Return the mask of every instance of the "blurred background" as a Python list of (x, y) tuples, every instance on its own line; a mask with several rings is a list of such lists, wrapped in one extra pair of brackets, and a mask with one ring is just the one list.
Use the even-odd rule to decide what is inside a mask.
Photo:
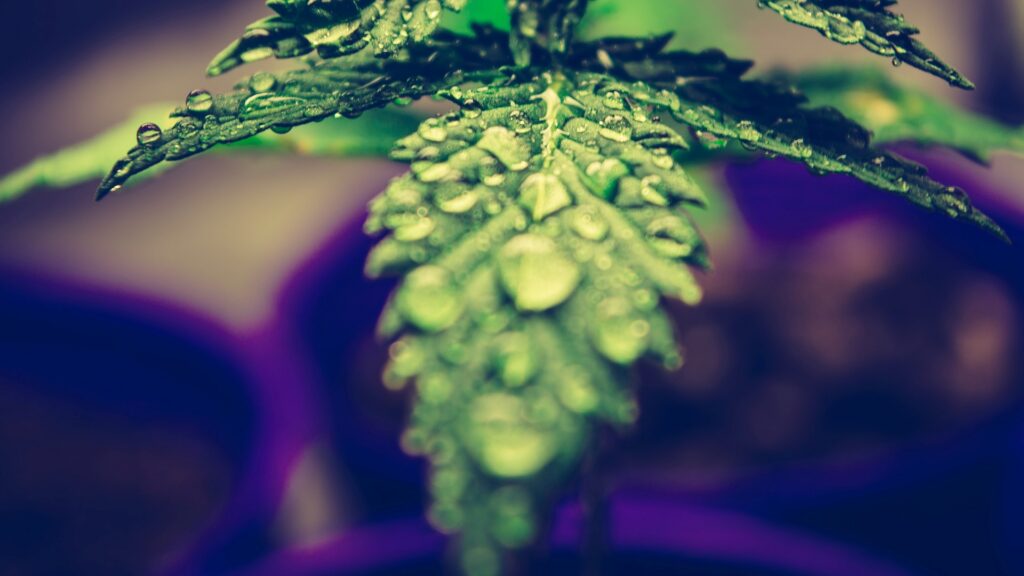
[[(445, 545), (420, 519), (424, 504), (422, 465), (397, 448), (407, 400), (378, 385), (385, 352), (371, 334), (390, 285), (361, 278), (362, 261), (370, 244), (360, 233), (364, 205), (402, 168), (387, 161), (235, 155), (199, 158), (97, 206), (90, 185), (35, 192), (0, 208), (0, 576), (180, 574), (441, 574)], [(948, 152), (911, 151), (941, 179), (965, 187), (1018, 243), (1014, 248), (841, 177), (818, 178), (786, 162), (764, 161), (713, 169), (707, 176), (715, 193), (705, 224), (716, 268), (702, 279), (709, 297), (701, 307), (674, 309), (688, 365), (676, 374), (641, 368), (641, 424), (608, 451), (616, 549), (609, 561), (609, 574), (1018, 576), (1024, 573), (1024, 257), (1024, 159), (999, 154), (987, 169)], [(227, 89), (247, 71), (212, 81), (202, 75), (209, 58), (266, 10), (259, 0), (39, 0), (6, 6), (1, 37), (0, 174), (124, 120), (141, 105), (176, 99), (195, 88)], [(1011, 124), (1024, 123), (1024, 1), (1020, 0), (905, 0), (899, 5), (930, 46), (979, 84), (976, 93), (962, 93), (906, 66), (898, 70), (902, 81)], [(688, 30), (680, 42), (691, 49), (722, 45), (738, 56), (757, 57), (760, 72), (835, 62), (879, 64), (863, 50), (835, 46), (754, 6), (753, 0), (674, 0), (703, 8), (700, 22), (659, 18), (664, 0), (636, 0), (628, 20), (603, 22), (608, 31)], [(576, 573), (573, 550), (578, 517), (569, 497), (553, 531), (551, 553), (523, 573)]]

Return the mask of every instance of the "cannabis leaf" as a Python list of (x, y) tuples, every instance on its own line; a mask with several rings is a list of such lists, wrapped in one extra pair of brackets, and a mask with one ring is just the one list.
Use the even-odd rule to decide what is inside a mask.
[(410, 452), (427, 455), (433, 464), (431, 520), (445, 531), (461, 531), (467, 563), (496, 563), (501, 548), (515, 548), (531, 542), (545, 507), (578, 463), (582, 449), (598, 424), (631, 423), (637, 411), (624, 369), (645, 355), (674, 368), (681, 363), (668, 318), (658, 305), (660, 295), (695, 304), (702, 292), (685, 265), (705, 266), (706, 250), (685, 209), (703, 204), (703, 193), (672, 156), (688, 144), (679, 134), (627, 99), (614, 78), (599, 74), (567, 74), (493, 83), (473, 89), (452, 89), (443, 94), (459, 105), (458, 112), (424, 122), (417, 133), (401, 141), (392, 156), (412, 163), (411, 173), (396, 180), (371, 205), (368, 232), (387, 234), (368, 259), (368, 274), (406, 274), (381, 323), (385, 335), (405, 334), (394, 344), (386, 379), (393, 387), (415, 378), (416, 403), (404, 444)]
[[(397, 110), (373, 110), (356, 119), (328, 119), (320, 123), (302, 126), (284, 134), (264, 133), (214, 149), (225, 152), (281, 152), (315, 156), (349, 157), (354, 156), (385, 156), (397, 140), (415, 129), (422, 117), (418, 114)], [(40, 187), (63, 188), (102, 178), (137, 138), (138, 128), (155, 120), (166, 130), (174, 124), (169, 116), (176, 106), (172, 104), (156, 104), (141, 109), (128, 120), (100, 135), (56, 153), (44, 156), (0, 179), (0, 202), (13, 200), (31, 189)], [(162, 162), (130, 178), (125, 185), (134, 184), (161, 173), (175, 165)]]
[(219, 75), (243, 64), (271, 57), (291, 58), (308, 54), (314, 51), (322, 58), (333, 58), (358, 52), (368, 47), (376, 56), (389, 56), (403, 49), (410, 42), (421, 42), (438, 28), (443, 9), (458, 11), (465, 5), (467, 0), (267, 0), (267, 5), (278, 14), (251, 24), (242, 36), (214, 58), (208, 69), (209, 75)]
[[(436, 93), (440, 89), (473, 79), (474, 63), (489, 58), (490, 44), (478, 43), (470, 45), (467, 38), (461, 42), (438, 42), (413, 52), (416, 61), (364, 59), (322, 61), (307, 68), (276, 75), (259, 72), (237, 86), (234, 92), (216, 96), (207, 91), (194, 91), (189, 94), (184, 105), (173, 113), (181, 120), (166, 131), (154, 124), (142, 125), (138, 131), (138, 145), (117, 163), (100, 185), (99, 198), (119, 189), (130, 177), (165, 161), (182, 159), (204, 151), (216, 145), (241, 141), (268, 130), (286, 132), (296, 126), (312, 123), (336, 116), (356, 117), (364, 112), (396, 102), (407, 103), (422, 96)], [(480, 71), (483, 78), (490, 76), (494, 72)]]
[[(712, 50), (696, 56), (684, 51), (663, 52), (654, 50), (658, 45), (618, 42), (611, 44), (589, 44), (580, 47), (573, 61), (582, 67), (605, 69), (633, 82), (624, 89), (632, 99), (670, 114), (678, 121), (690, 127), (700, 142), (713, 150), (734, 141), (748, 149), (801, 162), (815, 172), (848, 174), (876, 187), (899, 195), (925, 208), (941, 212), (952, 218), (974, 223), (1006, 239), (1002, 229), (973, 205), (963, 190), (930, 179), (925, 168), (893, 154), (870, 147), (870, 133), (834, 108), (811, 108), (805, 96), (789, 84), (741, 78), (747, 67)], [(681, 67), (693, 75), (697, 66), (703, 70), (694, 78), (674, 72)]]
[(926, 146), (939, 146), (954, 149), (974, 160), (987, 164), (993, 152), (1006, 151), (1024, 154), (1024, 128), (1009, 127), (980, 115), (958, 108), (924, 91), (901, 85), (876, 68), (868, 67), (857, 69), (831, 67), (783, 76), (783, 80), (794, 83), (814, 105), (835, 107), (852, 119), (872, 132), (876, 143), (911, 142)]
[[(431, 460), (431, 521), (441, 530), (460, 534), (462, 565), (473, 576), (498, 574), (504, 552), (529, 544), (599, 427), (629, 425), (637, 416), (628, 370), (644, 357), (674, 368), (683, 361), (661, 302), (674, 298), (693, 305), (702, 295), (691, 269), (707, 267), (707, 250), (689, 211), (704, 204), (704, 194), (681, 163), (735, 151), (787, 157), (819, 173), (845, 173), (925, 207), (1006, 235), (959, 190), (934, 181), (922, 167), (871, 145), (871, 129), (885, 142), (906, 138), (954, 147), (981, 158), (995, 147), (1021, 149), (1020, 134), (962, 115), (881, 79), (816, 77), (747, 79), (752, 63), (711, 49), (700, 53), (667, 49), (671, 35), (580, 42), (574, 35), (588, 7), (588, 0), (507, 0), (509, 31), (469, 23), (470, 36), (438, 29), (443, 9), (460, 10), (466, 0), (268, 0), (277, 15), (256, 23), (212, 62), (212, 75), (261, 58), (304, 56), (305, 68), (281, 74), (255, 74), (224, 95), (192, 91), (170, 124), (143, 123), (134, 133), (137, 143), (100, 184), (100, 198), (149, 170), (221, 145), (312, 148), (328, 152), (348, 149), (343, 133), (289, 132), (296, 127), (365, 113), (431, 95), (454, 102), (456, 111), (424, 121), (391, 152), (411, 168), (372, 202), (366, 230), (382, 238), (366, 262), (368, 275), (402, 277), (380, 323), (381, 334), (393, 340), (384, 383), (395, 389), (414, 384), (416, 401), (403, 446)], [(762, 0), (761, 4), (842, 44), (857, 44), (969, 88), (970, 83), (915, 40), (916, 30), (890, 11), (896, 0)], [(54, 181), (51, 168), (61, 165), (71, 179), (88, 176), (115, 137), (75, 149), (65, 160), (48, 159), (0, 184), (0, 194), (15, 195), (29, 185)], [(363, 142), (375, 150), (396, 137), (382, 129)], [(494, 7), (476, 3), (476, 14), (495, 20)]]
[(967, 89), (973, 89), (974, 85), (960, 73), (940, 59), (915, 37), (919, 33), (918, 29), (907, 24), (904, 17), (891, 12), (890, 8), (897, 4), (897, 0), (758, 0), (759, 6), (768, 8), (782, 15), (787, 21), (816, 30), (832, 41), (843, 44), (859, 44), (873, 53), (892, 58), (894, 64), (906, 63), (925, 72), (946, 80), (952, 85)]

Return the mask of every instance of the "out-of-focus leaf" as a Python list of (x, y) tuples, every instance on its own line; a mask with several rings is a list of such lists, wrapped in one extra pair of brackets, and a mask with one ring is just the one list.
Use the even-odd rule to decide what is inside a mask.
[(582, 39), (595, 40), (604, 37), (634, 37), (641, 38), (670, 33), (674, 34), (671, 47), (692, 50), (700, 50), (713, 47), (734, 52), (742, 46), (742, 39), (735, 26), (730, 26), (729, 15), (736, 10), (734, 3), (718, 0), (600, 0), (593, 3), (582, 23), (579, 35)]
[(900, 85), (877, 68), (827, 68), (798, 74), (789, 78), (809, 99), (813, 105), (834, 107), (872, 132), (876, 143), (910, 142), (926, 146), (940, 146), (954, 149), (975, 160), (986, 163), (995, 151), (1005, 151), (1024, 154), (1024, 128), (1007, 126), (978, 114), (966, 111), (924, 91)]
[(128, 120), (95, 137), (56, 153), (39, 158), (6, 176), (0, 182), (0, 202), (12, 200), (34, 188), (41, 187), (60, 188), (102, 178), (109, 168), (134, 141), (140, 124), (157, 121), (164, 128), (174, 123), (169, 117), (174, 108), (174, 104), (155, 104), (141, 109)]

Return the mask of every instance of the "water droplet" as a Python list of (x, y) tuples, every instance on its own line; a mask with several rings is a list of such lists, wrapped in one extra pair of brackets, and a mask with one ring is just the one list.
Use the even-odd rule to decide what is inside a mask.
[(463, 214), (469, 211), (477, 205), (480, 199), (480, 195), (476, 191), (468, 190), (439, 203), (440, 210), (450, 214)]
[(535, 352), (529, 339), (521, 333), (512, 333), (504, 335), (498, 344), (497, 369), (503, 383), (510, 387), (519, 387), (529, 382), (536, 375), (538, 364)]
[(598, 213), (596, 209), (589, 207), (583, 207), (575, 210), (569, 220), (571, 229), (582, 238), (593, 241), (600, 241), (607, 237), (609, 230), (609, 225)]
[(137, 131), (137, 140), (139, 145), (148, 147), (159, 143), (163, 137), (163, 133), (161, 129), (158, 125), (152, 123), (148, 123), (140, 126)]
[(758, 142), (762, 137), (761, 131), (757, 130), (753, 123), (749, 121), (741, 121), (736, 126), (737, 135), (743, 140), (750, 142)]
[(625, 109), (625, 102), (619, 91), (608, 91), (603, 98), (603, 104), (610, 109), (621, 110)]
[(398, 311), (414, 326), (428, 332), (438, 332), (454, 324), (462, 314), (464, 301), (456, 291), (451, 274), (439, 266), (427, 265), (416, 269), (407, 276), (396, 296), (395, 304)]
[(583, 369), (577, 368), (571, 370), (560, 379), (558, 392), (561, 403), (574, 412), (582, 414), (589, 414), (596, 410), (600, 402), (600, 398)]
[(402, 242), (416, 242), (425, 239), (435, 230), (436, 226), (433, 220), (429, 218), (423, 217), (418, 219), (414, 222), (397, 228), (394, 232), (394, 238)]
[(277, 80), (272, 74), (261, 72), (252, 76), (249, 81), (250, 89), (254, 92), (259, 93), (268, 92), (276, 86)]
[(440, 17), (442, 10), (441, 4), (439, 0), (428, 0), (424, 6), (424, 12), (428, 19), (432, 20), (436, 20)]
[(434, 120), (436, 121), (428, 121), (421, 124), (418, 130), (419, 135), (425, 140), (437, 143), (444, 142), (448, 136), (448, 130), (442, 125), (440, 121)]
[(612, 130), (608, 128), (601, 128), (598, 133), (602, 137), (609, 140), (620, 143), (624, 143), (629, 142), (630, 136), (626, 134)]
[(430, 164), (425, 167), (420, 169), (416, 174), (421, 181), (425, 183), (432, 183), (444, 180), (452, 180), (457, 178), (459, 173), (447, 163), (438, 163), (436, 164)]
[(810, 158), (813, 154), (813, 149), (802, 139), (796, 139), (790, 144), (791, 148), (795, 155), (804, 158)]
[(650, 325), (630, 304), (625, 298), (608, 298), (598, 306), (596, 319), (593, 329), (594, 346), (609, 360), (622, 364), (629, 364), (635, 361), (647, 350), (651, 329)]
[(489, 499), (489, 508), (493, 516), (492, 531), (496, 539), (506, 548), (519, 548), (525, 546), (534, 538), (536, 531), (536, 524), (532, 508), (532, 503), (529, 492), (524, 487), (512, 485), (500, 488)]
[(646, 228), (649, 242), (653, 248), (663, 255), (673, 259), (687, 258), (693, 255), (702, 240), (692, 225), (675, 216), (666, 216), (653, 220)]
[(469, 408), (465, 440), (467, 447), (484, 470), (495, 476), (503, 478), (521, 478), (536, 474), (554, 458), (557, 448), (554, 435), (527, 420), (525, 405), (519, 397), (503, 393), (492, 393), (477, 398)]
[(518, 134), (524, 134), (529, 133), (532, 129), (532, 124), (530, 120), (524, 112), (520, 110), (513, 110), (509, 116), (512, 126), (513, 131)]
[(476, 99), (469, 99), (462, 103), (461, 108), (462, 114), (467, 118), (472, 119), (479, 118), (483, 112), (483, 107)]
[(529, 166), (528, 161), (532, 154), (530, 148), (511, 131), (503, 127), (495, 126), (487, 129), (475, 146), (491, 154), (504, 166), (509, 170), (518, 171), (524, 170)]
[(214, 99), (211, 93), (205, 90), (197, 90), (189, 93), (186, 99), (186, 108), (188, 112), (196, 114), (204, 114), (212, 110)]
[(445, 375), (436, 373), (432, 373), (420, 379), (417, 383), (417, 390), (421, 399), (428, 403), (439, 404), (446, 402), (450, 397), (454, 390), (454, 386), (451, 380)]
[(413, 340), (409, 338), (404, 338), (397, 341), (389, 347), (389, 354), (390, 360), (389, 369), (392, 373), (400, 378), (407, 379), (417, 375), (423, 367), (426, 356), (422, 347)]
[(580, 272), (577, 263), (561, 252), (551, 238), (534, 234), (524, 234), (511, 239), (501, 250), (498, 255), (498, 266), (500, 278), (505, 289), (520, 310), (534, 312), (544, 311), (559, 305), (572, 295), (580, 281)]
[(519, 189), (519, 201), (521, 205), (528, 209), (534, 221), (540, 221), (572, 204), (572, 199), (567, 189), (561, 179), (551, 173), (535, 173), (526, 178)]
[(589, 188), (598, 196), (605, 199), (611, 199), (618, 186), (619, 180), (628, 175), (630, 170), (625, 163), (616, 158), (611, 158), (598, 162), (594, 162), (587, 166), (585, 173), (588, 178), (587, 183)]
[(668, 170), (672, 169), (675, 164), (673, 158), (666, 153), (660, 154), (654, 156), (652, 163), (658, 168), (664, 170)]

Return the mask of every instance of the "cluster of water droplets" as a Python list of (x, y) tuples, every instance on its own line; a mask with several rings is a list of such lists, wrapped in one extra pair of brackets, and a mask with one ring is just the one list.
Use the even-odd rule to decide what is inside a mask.
[(411, 41), (420, 42), (436, 30), (445, 9), (457, 11), (464, 7), (466, 0), (313, 0), (309, 1), (279, 1), (268, 3), (278, 14), (250, 25), (242, 36), (214, 59), (209, 68), (211, 74), (218, 75), (242, 64), (272, 57), (291, 58), (315, 52), (322, 58), (333, 58), (353, 54), (367, 48), (379, 56), (388, 56), (402, 49)]
[(331, 61), (280, 75), (259, 72), (237, 85), (234, 91), (216, 96), (202, 89), (189, 92), (180, 108), (173, 113), (177, 121), (169, 127), (147, 122), (138, 128), (136, 147), (117, 163), (100, 187), (100, 197), (120, 189), (130, 177), (161, 162), (181, 159), (204, 151), (216, 145), (239, 141), (268, 130), (283, 133), (296, 126), (335, 116), (355, 117), (366, 110), (380, 107), (404, 99), (410, 101), (434, 90), (438, 84), (447, 85), (444, 71), (431, 80), (418, 76), (390, 77), (371, 63), (362, 70), (358, 67), (334, 68)]
[[(582, 441), (596, 419), (623, 425), (634, 420), (637, 408), (621, 372), (645, 355), (675, 369), (683, 361), (660, 303), (663, 294), (696, 303), (701, 292), (687, 266), (706, 264), (706, 249), (684, 207), (701, 205), (703, 194), (672, 156), (688, 142), (631, 97), (631, 88), (604, 75), (582, 74), (448, 90), (442, 94), (459, 105), (458, 112), (425, 121), (416, 133), (400, 141), (392, 156), (411, 164), (411, 170), (371, 203), (367, 231), (385, 235), (366, 264), (370, 275), (406, 274), (380, 324), (385, 334), (404, 335), (394, 344), (385, 382), (396, 388), (415, 381), (418, 397), (404, 444), (411, 453), (428, 455), (434, 471), (432, 521), (444, 530), (463, 532), (463, 538), (483, 538), (478, 550), (524, 545), (534, 535), (537, 505), (578, 460)], [(499, 514), (487, 503), (494, 499), (511, 508)]]
[(973, 84), (952, 67), (943, 62), (914, 37), (919, 31), (907, 23), (903, 15), (891, 13), (890, 8), (896, 2), (863, 2), (859, 0), (758, 0), (758, 7), (774, 10), (790, 22), (817, 30), (829, 40), (843, 44), (859, 44), (873, 53), (890, 58), (894, 67), (906, 63), (946, 80), (952, 85), (964, 88), (972, 88)]

